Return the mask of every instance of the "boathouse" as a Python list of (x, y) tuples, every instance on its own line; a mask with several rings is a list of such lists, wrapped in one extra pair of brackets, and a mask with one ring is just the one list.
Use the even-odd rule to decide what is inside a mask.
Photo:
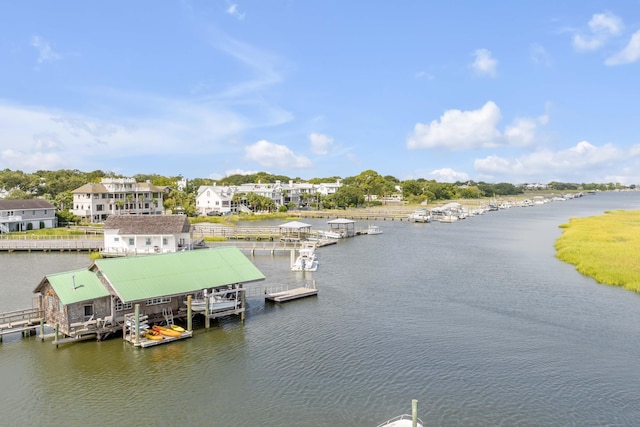
[(185, 215), (109, 215), (104, 224), (104, 247), (102, 255), (107, 256), (121, 256), (147, 254), (154, 254), (174, 252), (192, 248), (192, 234), (190, 222)]
[[(79, 330), (96, 332), (99, 338), (102, 333), (118, 330), (125, 320), (125, 315), (134, 313), (134, 306), (138, 304), (141, 314), (147, 316), (150, 322), (166, 320), (167, 315), (186, 316), (186, 302), (188, 295), (197, 296), (203, 292), (212, 294), (222, 289), (229, 289), (242, 290), (244, 284), (266, 278), (237, 247), (221, 247), (219, 248), (135, 257), (98, 259), (88, 268), (45, 276), (33, 292), (38, 296), (40, 308), (44, 313), (44, 323), (69, 336), (75, 336)], [(244, 311), (244, 307), (234, 307), (233, 315)]]
[(283, 241), (296, 241), (305, 240), (309, 238), (311, 233), (311, 225), (298, 221), (292, 221), (280, 225), (279, 228), (281, 237), (279, 238)]
[(326, 237), (336, 237), (341, 238), (348, 237), (352, 237), (356, 235), (355, 229), (355, 225), (356, 221), (344, 218), (336, 218), (338, 219), (331, 220), (326, 223), (329, 225), (329, 230)]

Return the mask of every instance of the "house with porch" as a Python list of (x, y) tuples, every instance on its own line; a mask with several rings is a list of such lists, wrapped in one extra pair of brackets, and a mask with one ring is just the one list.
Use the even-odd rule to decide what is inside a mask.
[(0, 199), (0, 233), (41, 229), (46, 228), (55, 228), (57, 225), (57, 219), (55, 215), (55, 207), (49, 202), (43, 199), (28, 199), (14, 200)]
[[(64, 335), (73, 336), (80, 331), (95, 331), (100, 338), (106, 331), (121, 331), (126, 316), (135, 312), (135, 305), (139, 305), (140, 313), (148, 318), (149, 323), (166, 321), (168, 313), (175, 317), (186, 316), (186, 297), (206, 293), (213, 294), (222, 289), (234, 288), (244, 298), (244, 284), (266, 279), (265, 277), (237, 247), (223, 247), (219, 248), (163, 254), (153, 256), (97, 259), (89, 268), (53, 274), (45, 276), (33, 291), (38, 297), (39, 308), (44, 311), (44, 321), (46, 325), (57, 328)], [(233, 314), (244, 312), (244, 306), (234, 307)]]
[(104, 243), (103, 256), (119, 256), (153, 254), (176, 252), (192, 248), (193, 243), (191, 225), (186, 215), (111, 215), (106, 220), (103, 227), (104, 233)]
[(73, 195), (73, 207), (69, 212), (92, 223), (100, 223), (105, 221), (109, 215), (116, 214), (145, 215), (158, 215), (162, 214), (164, 194), (168, 191), (166, 187), (154, 186), (150, 181), (139, 183), (133, 178), (102, 178), (100, 183), (88, 183), (72, 191)]

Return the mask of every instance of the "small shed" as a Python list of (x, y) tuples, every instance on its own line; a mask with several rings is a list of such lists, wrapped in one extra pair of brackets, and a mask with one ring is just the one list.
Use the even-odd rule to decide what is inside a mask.
[(298, 221), (293, 221), (286, 223), (279, 226), (281, 240), (285, 240), (289, 241), (296, 240), (306, 240), (310, 235), (312, 226), (308, 224)]
[(329, 229), (330, 234), (336, 233), (343, 237), (351, 237), (355, 236), (355, 225), (356, 221), (344, 218), (338, 218), (333, 220), (328, 221)]

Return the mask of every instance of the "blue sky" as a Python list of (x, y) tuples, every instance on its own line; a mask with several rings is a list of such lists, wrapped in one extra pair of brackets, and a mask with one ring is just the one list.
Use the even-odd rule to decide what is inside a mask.
[(33, 0), (0, 2), (0, 168), (26, 171), (68, 169), (112, 171), (126, 175), (142, 173), (218, 179), (233, 173), (267, 172), (302, 178), (352, 176), (368, 169), (403, 180), (423, 178), (446, 182), (472, 180), (490, 182), (616, 182), (640, 185), (640, 0), (578, 1), (412, 1), (256, 0), (59, 2)]

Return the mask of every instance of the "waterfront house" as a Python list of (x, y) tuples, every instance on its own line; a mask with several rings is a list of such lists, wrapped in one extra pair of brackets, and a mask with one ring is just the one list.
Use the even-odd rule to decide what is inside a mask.
[(69, 212), (92, 223), (100, 223), (105, 221), (109, 215), (118, 214), (147, 215), (162, 215), (163, 198), (168, 188), (152, 185), (150, 181), (139, 183), (133, 178), (102, 178), (101, 183), (88, 183), (72, 191), (73, 195), (73, 207)]
[(43, 199), (32, 199), (10, 200), (2, 199), (0, 202), (0, 233), (30, 230), (34, 229), (53, 228), (57, 227), (57, 219), (55, 215), (55, 207), (50, 203)]
[(185, 316), (185, 301), (188, 295), (196, 296), (204, 291), (213, 293), (220, 289), (235, 288), (244, 292), (244, 284), (265, 279), (265, 277), (237, 247), (222, 247), (213, 249), (206, 249), (148, 256), (98, 259), (88, 268), (45, 276), (33, 292), (39, 297), (39, 307), (44, 311), (44, 323), (52, 327), (58, 326), (59, 332), (69, 336), (76, 334), (78, 330), (96, 330), (108, 326), (117, 330), (124, 321), (125, 315), (133, 313), (135, 305), (139, 304), (141, 313), (149, 318), (150, 322), (165, 320), (168, 313)]
[(110, 215), (104, 223), (104, 245), (103, 256), (119, 256), (175, 252), (192, 248), (192, 234), (190, 222), (185, 215)]

